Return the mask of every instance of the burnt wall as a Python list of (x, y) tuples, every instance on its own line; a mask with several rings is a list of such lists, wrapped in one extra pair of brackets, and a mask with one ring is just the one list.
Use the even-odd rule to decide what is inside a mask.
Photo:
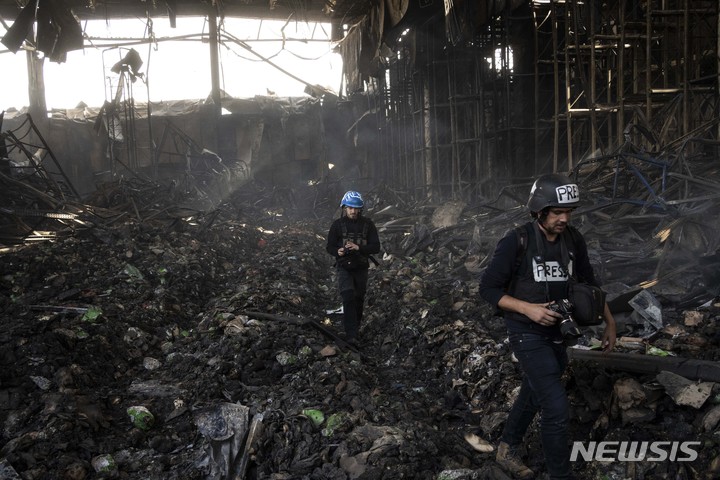
[(323, 118), (320, 101), (309, 98), (280, 98), (259, 97), (249, 100), (223, 99), (224, 114), (217, 117), (212, 107), (200, 101), (183, 101), (117, 108), (56, 110), (46, 119), (32, 119), (24, 112), (7, 112), (2, 127), (8, 144), (8, 156), (15, 172), (27, 173), (34, 162), (52, 174), (62, 174), (81, 196), (93, 192), (99, 184), (120, 179), (141, 178), (145, 180), (161, 181), (172, 179), (181, 183), (187, 176), (209, 171), (217, 172), (225, 168), (238, 168), (259, 180), (274, 184), (284, 184), (319, 178), (326, 169)]

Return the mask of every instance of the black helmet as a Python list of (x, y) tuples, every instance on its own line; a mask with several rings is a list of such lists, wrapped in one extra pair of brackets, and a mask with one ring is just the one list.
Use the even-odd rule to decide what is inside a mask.
[(574, 208), (579, 206), (580, 200), (579, 187), (566, 176), (561, 174), (547, 174), (539, 177), (534, 183), (532, 187), (527, 205), (531, 212), (539, 212), (549, 207)]

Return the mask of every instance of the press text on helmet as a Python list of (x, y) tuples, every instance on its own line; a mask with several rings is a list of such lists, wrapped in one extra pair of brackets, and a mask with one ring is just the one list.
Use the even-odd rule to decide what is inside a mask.
[(556, 193), (558, 201), (560, 204), (577, 202), (579, 199), (579, 190), (577, 184), (569, 184), (556, 187)]

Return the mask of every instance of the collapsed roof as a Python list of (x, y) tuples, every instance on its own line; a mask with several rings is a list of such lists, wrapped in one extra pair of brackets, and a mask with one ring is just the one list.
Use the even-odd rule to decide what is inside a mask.
[[(206, 15), (210, 10), (214, 10), (220, 15), (268, 19), (287, 19), (291, 14), (302, 20), (317, 21), (347, 21), (362, 15), (376, 2), (369, 0), (231, 0), (216, 1), (194, 0), (164, 0), (160, 1), (128, 0), (105, 1), (101, 0), (56, 0), (51, 3), (70, 9), (80, 20), (142, 17), (147, 16)], [(0, 15), (5, 20), (14, 20), (21, 8), (20, 4), (35, 6), (44, 2), (32, 1), (0, 0)]]

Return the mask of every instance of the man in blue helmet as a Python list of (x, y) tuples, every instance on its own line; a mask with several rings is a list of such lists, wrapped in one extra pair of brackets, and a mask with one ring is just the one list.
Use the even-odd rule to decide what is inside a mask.
[[(539, 177), (533, 185), (527, 205), (533, 219), (517, 229), (510, 230), (498, 243), (492, 258), (481, 279), (480, 296), (501, 311), (509, 334), (510, 346), (524, 373), (521, 388), (508, 416), (498, 447), (496, 461), (515, 478), (527, 479), (535, 478), (535, 473), (524, 464), (522, 457), (524, 434), (536, 415), (540, 413), (540, 434), (547, 472), (552, 480), (572, 479), (568, 438), (569, 404), (561, 378), (568, 362), (566, 350), (567, 334), (561, 327), (567, 317), (550, 307), (567, 298), (569, 282), (578, 281), (599, 286), (589, 260), (586, 242), (580, 233), (569, 224), (572, 211), (580, 204), (579, 187), (563, 174), (547, 174)], [(616, 328), (613, 316), (605, 303), (604, 308), (605, 330), (601, 340), (603, 349), (608, 352), (615, 344)]]
[(379, 253), (380, 249), (380, 241), (376, 227), (372, 221), (362, 215), (364, 204), (361, 194), (356, 191), (347, 191), (341, 201), (341, 216), (333, 222), (328, 233), (326, 249), (329, 254), (335, 257), (339, 290), (343, 304), (343, 326), (348, 343), (357, 345), (357, 339), (362, 319), (364, 302), (368, 280), (369, 261), (372, 259), (371, 255)]

